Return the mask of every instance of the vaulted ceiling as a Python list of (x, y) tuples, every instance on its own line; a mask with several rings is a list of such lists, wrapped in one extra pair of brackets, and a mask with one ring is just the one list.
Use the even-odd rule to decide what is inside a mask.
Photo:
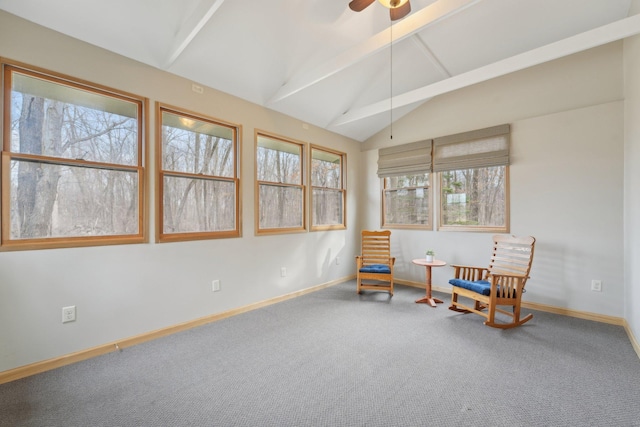
[(412, 12), (402, 20), (390, 22), (388, 9), (376, 2), (357, 14), (348, 8), (348, 0), (0, 0), (0, 9), (81, 40), (191, 80), (196, 87), (211, 87), (337, 133), (363, 141), (433, 97), (473, 84), (640, 33), (640, 15), (628, 17), (631, 0), (411, 0)]

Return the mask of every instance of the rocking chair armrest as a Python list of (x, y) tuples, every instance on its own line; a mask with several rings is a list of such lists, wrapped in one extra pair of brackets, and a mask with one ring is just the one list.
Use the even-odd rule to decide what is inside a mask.
[(512, 273), (504, 272), (496, 272), (494, 273), (490, 273), (489, 272), (488, 277), (494, 276), (507, 277), (512, 277), (521, 278), (525, 280), (529, 279), (529, 276), (525, 275)]
[(503, 273), (494, 273), (489, 275), (487, 279), (490, 283), (492, 296), (495, 293), (496, 289), (502, 286), (504, 289), (497, 293), (502, 293), (507, 292), (507, 288), (512, 289), (516, 292), (521, 294), (525, 292), (524, 288), (526, 281), (528, 277), (524, 275)]
[(451, 267), (458, 268), (470, 268), (477, 269), (488, 270), (488, 268), (486, 267), (471, 266), (467, 265), (455, 264), (450, 264)]
[(522, 281), (523, 286), (529, 278), (529, 276), (518, 274), (503, 272), (497, 272), (495, 273), (489, 273), (486, 278), (486, 280), (493, 283), (492, 277), (495, 277), (499, 279), (499, 280), (503, 278), (514, 278), (521, 279)]
[(453, 264), (451, 265), (454, 269), (454, 277), (457, 279), (462, 279), (472, 281), (483, 280), (488, 272), (488, 268), (484, 267), (470, 266)]

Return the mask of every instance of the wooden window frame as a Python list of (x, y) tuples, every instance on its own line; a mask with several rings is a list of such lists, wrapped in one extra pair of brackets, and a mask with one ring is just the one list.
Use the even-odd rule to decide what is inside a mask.
[[(198, 113), (159, 102), (156, 102), (156, 222), (156, 238), (159, 243), (241, 237), (242, 226), (241, 221), (241, 188), (239, 176), (241, 166), (240, 145), (242, 130), (240, 125), (227, 122)], [(214, 231), (200, 231), (169, 233), (164, 232), (164, 177), (188, 178), (199, 179), (214, 182), (232, 182), (235, 188), (234, 222), (235, 226), (234, 230)], [(163, 166), (164, 153), (163, 148), (163, 112), (167, 112), (185, 119), (207, 123), (212, 125), (225, 127), (231, 130), (233, 137), (232, 141), (234, 164), (232, 177), (227, 177), (169, 170), (165, 170)]]
[[(254, 190), (255, 198), (255, 235), (266, 235), (296, 233), (307, 232), (306, 212), (307, 208), (307, 195), (305, 182), (305, 164), (307, 145), (306, 143), (282, 136), (256, 129), (254, 136), (255, 145), (254, 154), (254, 175), (255, 186)], [(287, 183), (281, 183), (269, 181), (260, 181), (258, 178), (258, 158), (259, 138), (266, 138), (300, 147), (300, 182), (295, 184)], [(260, 185), (265, 185), (286, 188), (295, 188), (299, 189), (302, 198), (301, 203), (301, 227), (260, 228)]]
[[(347, 215), (346, 196), (346, 153), (320, 146), (311, 144), (310, 147), (309, 164), (308, 168), (309, 174), (308, 180), (310, 189), (309, 194), (309, 212), (310, 210), (309, 220), (311, 231), (321, 231), (346, 229), (346, 219)], [(328, 224), (314, 225), (314, 220), (313, 216), (315, 212), (313, 194), (314, 189), (337, 191), (341, 193), (342, 205), (342, 222), (339, 224)], [(329, 153), (340, 157), (340, 188), (314, 186), (312, 178), (312, 163), (314, 159), (313, 154), (314, 150)]]
[[(45, 249), (143, 243), (148, 241), (148, 223), (146, 213), (148, 202), (148, 193), (146, 187), (146, 170), (144, 166), (147, 162), (148, 122), (148, 99), (143, 97), (76, 78), (0, 57), (0, 63), (2, 83), (2, 134), (3, 140), (1, 166), (0, 166), (2, 194), (1, 203), (1, 234), (0, 251)], [(12, 82), (14, 73), (20, 74), (59, 85), (135, 104), (137, 119), (137, 163), (133, 165), (100, 162), (36, 154), (19, 153), (11, 151), (11, 106)], [(15, 239), (11, 237), (11, 186), (10, 163), (14, 161), (25, 161), (58, 166), (79, 167), (95, 170), (104, 170), (135, 173), (138, 185), (137, 194), (137, 234), (123, 234), (54, 237)]]

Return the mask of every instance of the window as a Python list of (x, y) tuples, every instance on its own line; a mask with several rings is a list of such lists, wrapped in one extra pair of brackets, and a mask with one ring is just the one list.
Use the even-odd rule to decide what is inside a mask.
[(461, 230), (503, 232), (509, 232), (508, 197), (509, 125), (495, 127), (434, 139), (434, 170), (439, 172), (441, 193), (440, 208), (440, 230)]
[(159, 186), (158, 209), (159, 213), (158, 238), (160, 242), (212, 238), (235, 237), (240, 236), (239, 217), (238, 145), (238, 127), (220, 122), (201, 116), (158, 104), (156, 121), (161, 129), (157, 132), (158, 142), (158, 151), (161, 162), (157, 182)]
[(432, 200), (431, 181), (431, 154), (432, 140), (426, 140), (379, 150), (378, 171), (378, 176), (383, 179), (382, 204), (382, 226), (386, 228), (432, 228), (431, 213)]
[(431, 173), (424, 173), (416, 175), (405, 175), (388, 177), (384, 178), (383, 205), (383, 227), (392, 227), (399, 228), (403, 226), (408, 227), (418, 227), (431, 228), (431, 217), (430, 213), (431, 205), (431, 194), (430, 187)]
[(471, 228), (490, 228), (499, 231), (506, 231), (506, 185), (508, 173), (507, 165), (483, 168), (447, 171), (441, 173), (442, 202), (441, 207), (441, 226), (447, 226)]
[(311, 150), (311, 200), (311, 224), (312, 230), (335, 229), (346, 227), (345, 210), (346, 193), (344, 182), (344, 172), (345, 154), (318, 147), (312, 145)]
[(143, 222), (143, 119), (144, 99), (48, 72), (31, 70), (19, 64), (3, 63), (2, 68), (4, 83), (3, 99), (5, 112), (3, 128), (2, 177), (2, 246), (6, 249), (29, 249), (143, 242), (145, 238)]
[(256, 157), (257, 207), (256, 234), (303, 231), (305, 230), (305, 191), (303, 183), (303, 144), (277, 137), (256, 132)]

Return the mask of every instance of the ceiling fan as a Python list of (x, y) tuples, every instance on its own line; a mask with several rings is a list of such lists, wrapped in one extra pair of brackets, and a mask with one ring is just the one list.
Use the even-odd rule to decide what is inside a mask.
[[(390, 9), (390, 16), (392, 21), (400, 19), (406, 16), (411, 11), (410, 0), (379, 0), (384, 6)], [(374, 2), (376, 0), (352, 0), (349, 4), (350, 9), (354, 11), (359, 12), (363, 10)]]

